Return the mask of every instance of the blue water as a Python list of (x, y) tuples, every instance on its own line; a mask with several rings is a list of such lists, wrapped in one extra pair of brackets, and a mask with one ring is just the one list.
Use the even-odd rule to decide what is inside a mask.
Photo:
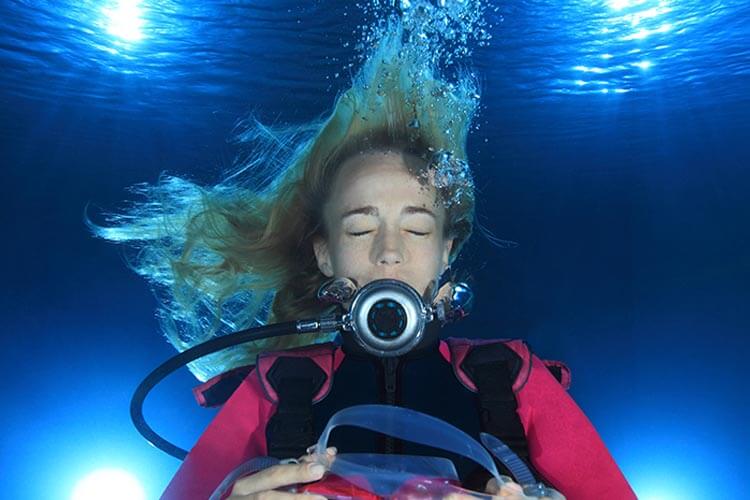
[[(476, 45), (462, 64), (472, 67), (481, 81), (482, 108), (468, 148), (479, 189), (479, 220), (497, 235), (520, 243), (517, 248), (501, 251), (476, 234), (459, 265), (472, 275), (478, 301), (475, 313), (464, 325), (467, 336), (524, 336), (541, 356), (566, 360), (573, 372), (572, 394), (591, 418), (641, 499), (704, 499), (707, 486), (748, 488), (750, 406), (744, 381), (750, 348), (750, 223), (750, 98), (750, 3), (741, 1), (521, 1), (487, 2), (488, 46)], [(236, 121), (252, 113), (268, 123), (298, 123), (325, 114), (361, 60), (356, 45), (376, 9), (346, 1), (141, 2), (141, 32), (106, 15), (118, 2), (4, 1), (0, 6), (0, 131), (2, 251), (1, 331), (4, 399), (0, 498), (69, 498), (75, 482), (95, 468), (117, 465), (140, 477), (150, 498), (157, 497), (179, 464), (143, 442), (129, 423), (128, 398), (142, 376), (173, 352), (157, 331), (153, 298), (147, 286), (126, 267), (120, 250), (90, 237), (82, 222), (86, 205), (91, 213), (122, 206), (127, 186), (156, 179), (163, 170), (208, 183), (216, 180), (238, 152), (229, 139)], [(213, 415), (191, 403), (191, 376), (184, 371), (155, 392), (145, 408), (153, 427), (187, 448)]]

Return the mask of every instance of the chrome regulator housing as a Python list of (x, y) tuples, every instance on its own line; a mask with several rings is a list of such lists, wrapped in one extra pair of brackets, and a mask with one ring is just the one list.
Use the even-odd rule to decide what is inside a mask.
[(344, 334), (351, 333), (366, 352), (381, 357), (393, 357), (402, 355), (410, 351), (422, 340), (426, 325), (436, 319), (442, 324), (459, 320), (468, 315), (473, 305), (473, 293), (465, 283), (448, 283), (436, 294), (441, 298), (431, 305), (427, 305), (417, 291), (406, 283), (391, 279), (382, 279), (371, 282), (358, 290), (356, 284), (348, 278), (337, 278), (325, 283), (318, 292), (319, 299), (323, 302), (345, 304), (351, 302), (348, 312), (336, 322)]
[(344, 331), (353, 331), (356, 341), (368, 352), (379, 357), (393, 357), (405, 354), (417, 345), (422, 338), (426, 326), (434, 317), (432, 309), (426, 306), (415, 289), (403, 282), (390, 279), (383, 279), (368, 283), (357, 292), (344, 319)]

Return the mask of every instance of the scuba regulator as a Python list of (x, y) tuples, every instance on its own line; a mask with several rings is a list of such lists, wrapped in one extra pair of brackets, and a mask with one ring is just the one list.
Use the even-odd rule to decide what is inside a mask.
[(348, 278), (338, 278), (324, 283), (318, 291), (318, 297), (322, 302), (344, 306), (350, 304), (346, 313), (328, 315), (317, 319), (293, 321), (256, 327), (216, 338), (193, 347), (174, 356), (152, 371), (138, 386), (131, 400), (130, 410), (131, 418), (136, 428), (146, 440), (156, 447), (181, 460), (187, 456), (187, 451), (164, 439), (147, 424), (143, 415), (143, 404), (147, 395), (159, 382), (178, 369), (199, 358), (239, 344), (277, 336), (339, 331), (341, 335), (351, 335), (366, 352), (379, 357), (396, 357), (405, 354), (419, 344), (428, 324), (436, 320), (443, 324), (459, 320), (470, 313), (474, 300), (473, 293), (465, 283), (447, 283), (441, 290), (435, 303), (427, 304), (413, 287), (399, 280), (385, 279), (373, 281), (358, 289), (356, 284)]
[(427, 306), (415, 289), (401, 281), (389, 279), (376, 280), (357, 290), (355, 284), (347, 278), (339, 278), (328, 283), (321, 287), (318, 296), (322, 301), (344, 303), (352, 299), (348, 314), (343, 315), (337, 327), (344, 332), (350, 332), (359, 345), (370, 354), (380, 357), (395, 357), (407, 353), (421, 341), (426, 325), (436, 319), (443, 324), (457, 320), (467, 315), (473, 304), (473, 296), (468, 286), (462, 283), (450, 284), (449, 297)]

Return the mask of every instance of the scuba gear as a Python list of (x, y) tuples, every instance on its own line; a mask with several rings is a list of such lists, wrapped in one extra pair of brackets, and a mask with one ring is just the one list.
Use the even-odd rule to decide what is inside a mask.
[[(466, 414), (471, 402), (459, 404), (451, 393), (445, 392), (449, 382), (474, 399), (479, 411), (481, 429), (504, 441), (540, 477), (570, 497), (588, 499), (611, 497), (613, 491), (622, 499), (635, 497), (588, 419), (565, 392), (570, 374), (562, 364), (544, 362), (533, 355), (523, 341), (449, 339), (438, 341), (437, 324), (465, 317), (473, 300), (467, 287), (458, 284), (436, 296), (446, 297), (426, 308), (417, 294), (392, 280), (370, 283), (359, 291), (365, 297), (346, 314), (325, 316), (319, 319), (272, 325), (221, 337), (181, 353), (160, 366), (141, 383), (131, 403), (131, 415), (137, 428), (156, 446), (184, 461), (161, 498), (187, 500), (205, 499), (237, 465), (265, 455), (294, 456), (314, 439), (314, 423), (327, 421), (313, 418), (313, 412), (329, 404), (334, 375), (343, 366), (352, 366), (359, 353), (383, 365), (378, 377), (383, 380), (384, 401), (401, 406), (399, 382), (404, 359), (434, 359), (446, 361), (449, 378), (436, 378), (433, 369), (423, 370), (422, 388), (433, 383), (440, 396), (427, 399), (440, 406), (427, 412), (446, 417)], [(225, 404), (188, 454), (155, 434), (143, 421), (142, 407), (145, 396), (165, 376), (198, 357), (235, 344), (271, 336), (318, 331), (340, 330), (343, 346), (320, 344), (280, 352), (260, 354), (255, 367), (240, 367), (202, 384), (195, 393), (202, 405)], [(355, 385), (368, 381), (344, 375), (337, 386), (350, 387), (349, 394), (366, 399), (368, 391)], [(413, 349), (399, 356), (375, 356), (366, 348), (373, 337), (382, 343), (375, 348), (393, 352), (411, 344)], [(349, 284), (335, 283), (339, 291), (326, 295), (339, 303), (357, 300)], [(427, 486), (417, 481), (402, 486), (419, 494)], [(346, 492), (346, 478), (339, 478), (338, 487)], [(485, 485), (468, 477), (464, 484)], [(399, 451), (399, 446), (386, 446), (385, 451)], [(449, 483), (440, 482), (431, 486), (449, 488)]]
[[(333, 428), (344, 426), (359, 427), (463, 455), (484, 467), (501, 484), (506, 480), (500, 475), (490, 454), (477, 442), (461, 430), (437, 418), (410, 409), (386, 405), (359, 405), (340, 410), (330, 418), (315, 447), (314, 459), (328, 470), (328, 476), (317, 482), (299, 486), (295, 491), (313, 494), (322, 494), (331, 499), (331, 493), (340, 493), (342, 481), (350, 484), (349, 490), (356, 489), (356, 498), (370, 497), (374, 494), (378, 498), (414, 498), (413, 492), (424, 498), (441, 498), (448, 493), (468, 492), (475, 498), (476, 492), (462, 489), (455, 469), (450, 460), (438, 457), (349, 453), (338, 453), (332, 460), (326, 455), (327, 443)], [(257, 457), (236, 468), (214, 492), (210, 499), (220, 499), (240, 476), (275, 464), (268, 461), (268, 457)], [(536, 496), (559, 500), (562, 496), (537, 482), (527, 469), (522, 472), (529, 490), (533, 490)], [(502, 455), (494, 455), (505, 463), (520, 460), (506, 447)], [(332, 474), (336, 479), (332, 486), (329, 482)], [(503, 446), (495, 437), (494, 446)], [(491, 494), (482, 497), (491, 498)]]
[(493, 435), (484, 432), (480, 434), (482, 444), (491, 452), (493, 456), (502, 462), (508, 469), (511, 473), (513, 477), (523, 488), (524, 495), (531, 497), (542, 497), (551, 499), (560, 497), (559, 493), (547, 487), (536, 479), (528, 467), (507, 445)]
[[(414, 351), (415, 359), (405, 367), (416, 366), (402, 380), (415, 382), (409, 393), (417, 391), (421, 402), (428, 405), (410, 405), (413, 409), (435, 415), (477, 437), (480, 431), (469, 428), (480, 424), (492, 434), (512, 415), (521, 421), (519, 441), (523, 439), (525, 449), (513, 448), (512, 428), (497, 436), (505, 442), (533, 468), (534, 474), (570, 498), (589, 500), (604, 498), (631, 499), (635, 496), (592, 425), (565, 390), (570, 379), (569, 373), (560, 362), (544, 362), (531, 353), (527, 345), (521, 340), (478, 340), (450, 338), (437, 342), (423, 352)], [(372, 381), (351, 370), (355, 366), (367, 366), (370, 362), (341, 346), (329, 343), (282, 351), (261, 354), (256, 366), (238, 386), (206, 429), (170, 483), (162, 498), (166, 500), (196, 500), (208, 498), (213, 490), (234, 468), (252, 458), (271, 455), (275, 436), (267, 433), (285, 395), (275, 391), (274, 384), (294, 374), (293, 370), (280, 370), (279, 360), (308, 358), (314, 362), (326, 379), (311, 403), (309, 398), (304, 408), (312, 408), (315, 421), (324, 424), (336, 411), (349, 406), (373, 401)], [(481, 362), (493, 363), (512, 375), (508, 385), (513, 402), (493, 404), (494, 397), (482, 397), (483, 384), (474, 384), (472, 378), (478, 372), (470, 367)], [(491, 476), (473, 478), (473, 473), (462, 478), (464, 487), (481, 490)], [(457, 415), (469, 416), (474, 413), (472, 400), (476, 401), (481, 419), (456, 420)], [(351, 449), (349, 433), (333, 444), (342, 449)], [(299, 444), (302, 455), (308, 443), (314, 442), (321, 429), (311, 431), (312, 438)], [(223, 381), (219, 380), (201, 385), (197, 392), (210, 391)], [(338, 482), (339, 492), (347, 492), (346, 483)], [(293, 418), (287, 431), (295, 432)], [(355, 498), (377, 498), (352, 493)], [(454, 394), (450, 381), (461, 391)], [(336, 400), (336, 395), (348, 397), (342, 402)], [(445, 367), (437, 372), (435, 362)], [(558, 381), (553, 372), (563, 375)], [(358, 345), (352, 339), (349, 346)], [(357, 446), (361, 450), (373, 449)]]
[[(323, 428), (313, 425), (326, 422), (334, 412), (343, 407), (375, 402), (406, 407), (426, 413), (440, 416), (446, 421), (471, 433), (478, 439), (481, 431), (491, 432), (505, 442), (524, 460), (529, 461), (529, 453), (523, 426), (519, 419), (514, 388), (519, 389), (528, 378), (531, 358), (527, 347), (521, 341), (504, 342), (470, 341), (450, 338), (440, 343), (437, 328), (428, 328), (423, 343), (402, 358), (373, 358), (357, 343), (345, 336), (340, 350), (331, 344), (277, 353), (267, 353), (260, 356), (255, 371), (262, 385), (263, 392), (277, 405), (277, 411), (266, 424), (265, 441), (268, 454), (274, 456), (298, 456), (304, 453), (304, 445), (315, 440)], [(357, 442), (358, 451), (368, 452), (376, 448), (382, 453), (421, 453), (423, 450), (405, 450), (402, 442), (386, 436), (375, 442), (370, 442), (348, 431), (346, 436), (337, 436), (342, 447), (352, 448), (352, 442)], [(475, 424), (467, 426), (465, 409), (477, 407), (480, 418), (471, 419)], [(362, 398), (356, 394), (377, 394), (377, 399)], [(378, 380), (377, 387), (368, 385), (367, 380)], [(430, 383), (440, 389), (431, 393)], [(487, 382), (476, 376), (480, 372)], [(430, 376), (424, 381), (419, 374)], [(463, 475), (467, 475), (470, 470), (462, 469)], [(335, 385), (330, 382), (335, 378), (339, 381)], [(447, 407), (444, 401), (452, 401)]]
[(347, 278), (339, 278), (331, 281), (324, 285), (318, 293), (318, 297), (342, 304), (352, 299), (348, 314), (343, 317), (341, 326), (344, 332), (354, 332), (354, 338), (368, 353), (380, 357), (394, 357), (402, 355), (411, 350), (420, 342), (426, 325), (437, 318), (443, 324), (458, 320), (468, 315), (473, 305), (473, 294), (465, 283), (450, 284), (450, 296), (428, 307), (417, 292), (411, 286), (398, 280), (386, 279), (377, 280), (369, 283), (357, 291), (353, 282)]
[[(352, 319), (345, 329), (353, 331), (360, 345), (370, 354), (380, 357), (395, 357), (410, 351), (421, 339), (425, 324), (432, 320), (432, 311), (424, 306), (420, 297), (414, 289), (400, 282), (388, 280), (374, 282), (367, 285), (353, 298), (349, 315)], [(366, 315), (360, 312), (367, 311)]]
[[(502, 480), (496, 466), (487, 450), (463, 431), (435, 417), (406, 408), (388, 405), (360, 405), (342, 409), (330, 418), (316, 445), (316, 455), (324, 457), (332, 429), (341, 426), (355, 426), (439, 449), (450, 451), (470, 459), (484, 467), (500, 484)], [(458, 476), (452, 463), (444, 458), (364, 454), (338, 453), (329, 470), (338, 476), (352, 478), (351, 482), (380, 495), (390, 495), (404, 484), (413, 480), (418, 476), (453, 480), (458, 481)]]
[(352, 333), (360, 344), (384, 356), (395, 356), (406, 352), (419, 342), (426, 324), (437, 318), (442, 323), (457, 320), (467, 315), (473, 302), (473, 297), (468, 287), (461, 283), (453, 285), (449, 298), (427, 307), (413, 288), (403, 282), (387, 279), (373, 281), (357, 292), (353, 281), (344, 278), (328, 282), (319, 292), (319, 296), (333, 302), (343, 303), (353, 296), (352, 310), (348, 313), (340, 316), (333, 315), (311, 320), (302, 320), (256, 327), (214, 339), (193, 347), (169, 359), (150, 373), (138, 386), (131, 400), (130, 413), (135, 427), (148, 442), (165, 452), (181, 460), (186, 457), (187, 451), (164, 439), (146, 423), (143, 413), (143, 404), (148, 394), (159, 382), (178, 369), (199, 358), (232, 346), (256, 340), (279, 336), (320, 332), (343, 331)]

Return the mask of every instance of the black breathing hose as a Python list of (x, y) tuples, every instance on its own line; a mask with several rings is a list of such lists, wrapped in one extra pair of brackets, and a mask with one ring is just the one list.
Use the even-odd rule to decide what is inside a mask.
[(130, 409), (131, 418), (136, 428), (149, 443), (176, 458), (184, 460), (188, 452), (163, 438), (152, 429), (145, 421), (143, 413), (143, 404), (149, 392), (161, 381), (176, 370), (201, 357), (221, 350), (231, 346), (251, 341), (298, 333), (312, 333), (312, 331), (300, 332), (298, 326), (301, 322), (296, 321), (262, 326), (219, 337), (193, 347), (174, 356), (163, 363), (149, 374), (138, 386), (131, 400)]

